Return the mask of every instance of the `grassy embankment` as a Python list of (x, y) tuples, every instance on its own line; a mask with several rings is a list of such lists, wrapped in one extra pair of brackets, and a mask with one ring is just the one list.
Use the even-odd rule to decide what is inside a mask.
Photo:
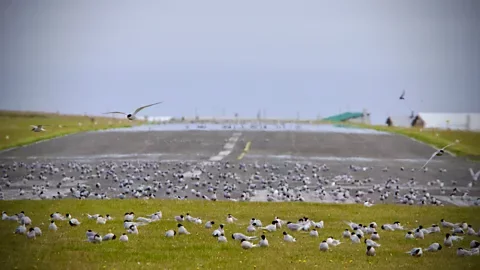
[(441, 148), (453, 142), (458, 139), (461, 143), (451, 146), (446, 150), (456, 155), (468, 158), (472, 160), (480, 160), (480, 132), (455, 130), (428, 129), (414, 128), (391, 127), (376, 125), (367, 125), (351, 124), (355, 126), (367, 128), (383, 131), (395, 133), (410, 137), (417, 140), (439, 148)]
[[(133, 124), (127, 120), (104, 117), (94, 117), (74, 115), (62, 115), (51, 113), (24, 112), (0, 111), (0, 150), (13, 147), (29, 144), (38, 141), (74, 133), (87, 131), (121, 127), (127, 127)], [(41, 125), (45, 125), (45, 132), (32, 132), (30, 125)]]
[[(405, 231), (388, 232), (379, 229), (381, 247), (377, 248), (377, 257), (365, 256), (365, 244), (352, 244), (350, 240), (341, 238), (342, 231), (348, 227), (343, 220), (366, 224), (374, 221), (380, 225), (400, 221), (407, 229), (415, 228), (420, 225), (427, 227), (434, 223), (438, 224), (442, 218), (452, 222), (469, 222), (477, 231), (480, 226), (480, 219), (477, 208), (381, 205), (368, 208), (361, 205), (335, 205), (293, 202), (289, 203), (255, 203), (155, 200), (85, 200), (29, 201), (0, 201), (0, 209), (12, 214), (23, 210), (33, 220), (33, 226), (39, 226), (44, 234), (33, 241), (12, 233), (18, 225), (15, 221), (0, 221), (0, 260), (5, 269), (204, 269), (386, 269), (473, 269), (480, 264), (480, 256), (462, 258), (456, 256), (456, 248), (467, 247), (472, 239), (480, 240), (478, 236), (465, 236), (464, 240), (455, 243), (453, 248), (444, 248), (436, 253), (426, 253), (419, 259), (404, 253), (415, 247), (425, 248), (435, 242), (442, 244), (445, 235), (450, 229), (441, 228), (443, 232), (429, 235), (422, 240), (405, 240)], [(241, 249), (239, 242), (232, 239), (231, 234), (237, 232), (246, 233), (247, 224), (252, 217), (259, 218), (266, 226), (275, 216), (295, 222), (300, 217), (307, 216), (315, 221), (324, 220), (326, 228), (318, 229), (319, 238), (310, 237), (308, 232), (292, 232), (284, 228), (272, 233), (265, 233), (270, 243), (268, 248)], [(119, 236), (126, 231), (123, 227), (123, 213), (132, 211), (139, 217), (159, 211), (163, 212), (163, 220), (139, 228), (139, 235), (129, 235), (129, 242), (125, 243), (116, 240), (94, 244), (87, 242), (85, 233), (88, 228), (102, 235), (111, 232)], [(192, 235), (178, 235), (172, 239), (164, 238), (165, 230), (177, 229), (173, 216), (188, 213), (203, 220), (203, 224), (199, 226), (184, 220), (183, 224)], [(70, 213), (83, 223), (77, 227), (70, 227), (66, 221), (56, 221), (59, 228), (57, 232), (48, 231), (49, 215), (56, 211)], [(340, 239), (343, 243), (327, 252), (319, 252), (319, 243), (330, 236)], [(102, 226), (86, 218), (87, 213), (110, 214), (115, 219)], [(225, 233), (229, 242), (221, 244), (210, 234), (221, 223), (225, 223)], [(284, 243), (282, 233), (285, 229), (298, 240), (294, 243)], [(238, 219), (237, 224), (226, 224), (226, 216), (229, 212)], [(216, 222), (212, 229), (204, 229), (204, 223), (212, 219)], [(262, 232), (258, 230), (251, 235), (261, 236)]]

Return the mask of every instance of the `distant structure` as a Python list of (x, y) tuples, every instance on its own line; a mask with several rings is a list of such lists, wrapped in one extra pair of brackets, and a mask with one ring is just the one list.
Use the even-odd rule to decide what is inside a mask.
[(141, 116), (137, 117), (141, 120), (142, 120), (150, 122), (167, 122), (171, 121), (173, 117), (169, 116), (146, 116), (140, 117)]
[(480, 113), (432, 113), (420, 112), (412, 118), (411, 116), (401, 116), (389, 117), (392, 123), (391, 126), (404, 127), (413, 127), (427, 128), (448, 129), (465, 130), (476, 131), (480, 131)]
[(355, 123), (370, 124), (370, 112), (369, 114), (365, 108), (362, 112), (347, 112), (336, 115), (331, 116), (323, 119), (324, 121), (335, 122), (350, 122)]

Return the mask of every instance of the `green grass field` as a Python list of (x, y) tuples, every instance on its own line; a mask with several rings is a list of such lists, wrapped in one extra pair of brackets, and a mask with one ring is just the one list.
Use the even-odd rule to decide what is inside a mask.
[[(93, 117), (73, 115), (64, 115), (30, 112), (22, 112), (0, 111), (0, 121), (1, 125), (0, 132), (0, 150), (8, 148), (32, 143), (38, 141), (52, 138), (60, 136), (79, 132), (104, 129), (119, 127), (127, 127), (133, 124), (127, 120), (117, 119), (102, 117)], [(48, 125), (45, 132), (32, 132), (30, 125)]]
[[(0, 257), (4, 269), (219, 269), (407, 269), (479, 269), (480, 256), (462, 258), (456, 256), (456, 247), (468, 247), (471, 240), (480, 238), (466, 235), (464, 240), (455, 243), (453, 248), (445, 248), (436, 253), (426, 253), (419, 259), (404, 253), (415, 247), (427, 248), (433, 241), (442, 244), (447, 229), (442, 228), (442, 233), (427, 235), (424, 240), (405, 240), (405, 231), (387, 232), (379, 229), (381, 247), (377, 248), (377, 257), (365, 256), (365, 244), (352, 244), (349, 239), (341, 239), (341, 233), (347, 227), (342, 220), (367, 224), (375, 220), (379, 225), (399, 221), (407, 228), (414, 228), (421, 224), (427, 227), (434, 223), (439, 224), (441, 218), (454, 222), (468, 222), (478, 231), (480, 220), (477, 208), (441, 207), (430, 207), (379, 205), (367, 208), (362, 205), (335, 205), (304, 203), (254, 203), (157, 200), (64, 200), (60, 201), (0, 201), (0, 210), (13, 214), (23, 210), (33, 220), (33, 226), (39, 226), (44, 234), (34, 240), (13, 233), (18, 224), (13, 221), (0, 221)], [(319, 230), (319, 238), (310, 237), (307, 232), (288, 232), (298, 239), (296, 243), (287, 243), (283, 241), (282, 233), (284, 229), (266, 234), (271, 247), (242, 250), (239, 242), (231, 239), (231, 233), (238, 232), (246, 233), (247, 224), (252, 217), (261, 219), (265, 226), (277, 215), (284, 220), (296, 221), (304, 215), (315, 221), (324, 220), (325, 228)], [(139, 235), (129, 235), (129, 242), (123, 243), (116, 240), (94, 244), (86, 242), (85, 230), (91, 229), (102, 235), (112, 231), (119, 237), (123, 232), (123, 213), (133, 211), (137, 217), (160, 211), (164, 212), (162, 220), (139, 228)], [(236, 224), (226, 224), (225, 233), (228, 238), (228, 243), (219, 244), (211, 234), (213, 230), (186, 221), (182, 223), (192, 235), (181, 235), (171, 239), (164, 238), (164, 231), (177, 228), (173, 216), (188, 213), (202, 219), (204, 224), (207, 220), (215, 220), (214, 230), (221, 223), (225, 223), (228, 212), (239, 219)], [(47, 231), (50, 214), (57, 211), (71, 214), (83, 223), (77, 227), (70, 227), (66, 221), (57, 221), (58, 232)], [(319, 243), (329, 236), (340, 239), (343, 243), (327, 252), (319, 252)], [(85, 217), (87, 213), (109, 214), (116, 219), (100, 226)], [(261, 231), (253, 234), (260, 237)]]
[(354, 125), (357, 126), (374, 129), (376, 130), (396, 133), (410, 137), (436, 147), (441, 148), (453, 142), (458, 139), (460, 143), (448, 148), (447, 150), (455, 155), (465, 157), (474, 160), (480, 160), (480, 132), (453, 130), (427, 129), (393, 127), (369, 125)]

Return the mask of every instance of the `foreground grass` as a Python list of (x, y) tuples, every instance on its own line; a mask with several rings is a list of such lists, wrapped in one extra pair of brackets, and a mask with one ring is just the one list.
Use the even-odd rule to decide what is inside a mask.
[[(42, 113), (30, 112), (22, 112), (0, 111), (0, 150), (13, 147), (29, 144), (38, 141), (79, 132), (104, 129), (120, 127), (128, 127), (132, 125), (128, 120), (122, 120), (104, 117), (93, 117), (70, 115), (63, 115)], [(30, 125), (41, 125), (49, 125), (44, 128), (48, 131), (42, 132), (32, 132)]]
[[(453, 248), (445, 248), (439, 252), (425, 255), (420, 258), (414, 258), (404, 253), (415, 247), (427, 247), (434, 242), (442, 243), (447, 229), (442, 229), (442, 233), (429, 235), (423, 240), (404, 240), (404, 232), (386, 232), (379, 229), (381, 247), (377, 249), (377, 257), (366, 257), (364, 244), (351, 244), (349, 239), (342, 240), (342, 244), (325, 253), (318, 251), (319, 243), (330, 235), (341, 240), (341, 233), (347, 226), (341, 221), (346, 220), (362, 223), (376, 221), (379, 225), (399, 220), (410, 229), (422, 224), (427, 227), (443, 218), (453, 222), (466, 221), (477, 229), (480, 225), (480, 218), (477, 208), (437, 207), (418, 207), (379, 205), (369, 208), (358, 205), (330, 205), (307, 203), (249, 203), (159, 200), (64, 200), (60, 201), (0, 201), (0, 210), (13, 214), (23, 210), (32, 220), (34, 226), (39, 226), (43, 231), (43, 235), (34, 240), (12, 233), (18, 224), (11, 221), (0, 221), (0, 260), (5, 269), (223, 269), (309, 269), (313, 268), (330, 269), (474, 269), (480, 262), (480, 256), (461, 258), (456, 256), (456, 247), (468, 247), (471, 240), (480, 238), (467, 236)], [(297, 238), (297, 243), (284, 243), (282, 235), (283, 230), (267, 234), (271, 247), (246, 250), (240, 249), (240, 243), (230, 238), (233, 232), (246, 233), (247, 222), (253, 217), (261, 219), (265, 226), (276, 215), (285, 220), (295, 221), (304, 215), (316, 221), (325, 220), (325, 229), (319, 229), (319, 238), (313, 238), (304, 232), (288, 232)], [(116, 240), (99, 244), (93, 244), (85, 241), (85, 230), (91, 229), (103, 235), (111, 231), (119, 236), (124, 232), (122, 221), (124, 212), (134, 211), (138, 218), (159, 210), (163, 212), (163, 220), (139, 228), (139, 235), (129, 235), (129, 242), (123, 243)], [(225, 223), (226, 215), (230, 213), (239, 219), (235, 225), (227, 224), (224, 229), (229, 243), (220, 244), (211, 235), (212, 229), (205, 229), (203, 225), (195, 225), (186, 221), (182, 223), (192, 234), (177, 236), (173, 239), (165, 239), (164, 231), (177, 228), (173, 216), (188, 213), (202, 219), (204, 224), (207, 220), (216, 220), (215, 228), (221, 223)], [(55, 212), (70, 213), (83, 223), (78, 227), (70, 227), (67, 222), (57, 222), (58, 232), (48, 232), (49, 214)], [(85, 217), (86, 213), (110, 214), (116, 219), (100, 226)]]
[(459, 156), (463, 156), (475, 160), (480, 160), (480, 132), (469, 131), (453, 130), (428, 129), (393, 127), (370, 125), (354, 125), (358, 126), (383, 131), (396, 133), (410, 137), (436, 147), (441, 148), (453, 142), (458, 139), (461, 143), (450, 147), (447, 150)]

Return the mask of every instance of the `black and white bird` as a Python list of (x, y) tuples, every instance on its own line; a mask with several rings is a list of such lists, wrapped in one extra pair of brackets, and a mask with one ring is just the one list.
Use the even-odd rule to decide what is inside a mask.
[(174, 237), (176, 235), (176, 231), (174, 230), (168, 230), (167, 232), (166, 230), (165, 237), (170, 238)]
[(422, 256), (423, 253), (422, 248), (414, 248), (408, 252), (405, 253), (412, 255), (410, 256), (418, 257)]
[(261, 235), (261, 239), (258, 244), (261, 247), (268, 247), (269, 245), (269, 244), (268, 240), (267, 240), (265, 235)]
[(277, 227), (277, 224), (280, 223), (276, 220), (273, 220), (271, 224), (264, 227), (261, 227), (262, 230), (265, 230), (269, 232), (272, 232), (276, 231)]
[(57, 229), (57, 225), (56, 225), (54, 220), (51, 220), (50, 224), (49, 225), (48, 229), (52, 231), (57, 231), (58, 227)]
[(226, 243), (227, 241), (227, 239), (223, 233), (222, 233), (217, 237), (217, 241), (220, 243)]
[(370, 239), (365, 239), (364, 242), (367, 246), (378, 247), (382, 246), (381, 245)]
[(296, 242), (296, 239), (292, 236), (288, 234), (288, 233), (284, 231), (283, 233), (284, 237), (283, 236), (284, 241), (289, 242)]
[(114, 240), (116, 239), (116, 235), (112, 233), (107, 233), (109, 234), (104, 235), (102, 239), (103, 241)]
[(250, 249), (258, 246), (254, 244), (253, 244), (250, 242), (244, 239), (242, 239), (241, 242), (241, 247), (244, 249)]
[(34, 228), (30, 228), (27, 234), (27, 238), (30, 239), (34, 239), (36, 238), (36, 234)]
[(257, 239), (257, 237), (255, 236), (247, 236), (241, 233), (233, 233), (232, 235), (232, 239), (236, 240), (240, 240), (241, 241), (242, 239), (250, 241), (253, 240)]
[(124, 242), (128, 242), (129, 239), (126, 233), (124, 233), (120, 236), (119, 241)]
[(427, 165), (434, 157), (438, 156), (442, 156), (444, 153), (446, 148), (447, 148), (456, 144), (460, 142), (459, 140), (454, 141), (456, 142), (451, 143), (440, 149), (437, 149), (427, 161), (421, 168), (422, 169), (424, 169)]
[(178, 234), (181, 235), (179, 234), (183, 234), (187, 235), (191, 233), (189, 232), (188, 231), (182, 224), (179, 224), (177, 225), (178, 229)]
[(46, 131), (43, 127), (47, 125), (30, 125), (31, 129), (32, 127), (31, 131), (36, 132), (41, 132)]
[(426, 247), (425, 251), (430, 252), (434, 252), (438, 251), (442, 249), (442, 246), (438, 243), (435, 243), (431, 244), (427, 249)]
[(319, 250), (322, 251), (327, 251), (329, 248), (329, 246), (326, 240), (324, 240), (320, 243), (319, 248)]
[(143, 106), (138, 108), (132, 113), (128, 113), (128, 114), (124, 112), (117, 111), (111, 112), (107, 112), (103, 114), (121, 114), (126, 115), (127, 119), (132, 121), (136, 119), (136, 114), (142, 110), (148, 107), (162, 103), (163, 102), (158, 102), (156, 103), (155, 103)]
[(375, 248), (373, 246), (369, 246), (367, 245), (366, 255), (369, 256), (374, 256), (376, 255)]
[(456, 252), (457, 256), (462, 257), (468, 256), (472, 256), (474, 254), (471, 251), (464, 249), (461, 247), (459, 247)]

